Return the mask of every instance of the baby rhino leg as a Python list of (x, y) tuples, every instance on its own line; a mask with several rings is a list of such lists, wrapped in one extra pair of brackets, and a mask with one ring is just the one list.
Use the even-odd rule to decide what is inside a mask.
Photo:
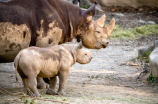
[(33, 92), (33, 96), (38, 97), (42, 96), (40, 95), (37, 89), (37, 82), (36, 77), (28, 77), (28, 85), (29, 89)]
[(60, 95), (64, 95), (65, 94), (63, 90), (67, 79), (69, 74), (69, 71), (63, 71), (59, 73), (59, 85), (58, 94)]
[(55, 77), (51, 77), (49, 82), (50, 84), (50, 86), (47, 91), (46, 94), (55, 95), (57, 95), (56, 91), (55, 93), (55, 88), (57, 80), (56, 79), (56, 75)]
[(37, 88), (40, 89), (44, 89), (49, 88), (49, 84), (45, 83), (42, 77), (37, 77)]
[(30, 95), (31, 97), (32, 93), (29, 88), (28, 85), (28, 79), (23, 77), (21, 77), (24, 85), (24, 87), (27, 91), (27, 95)]

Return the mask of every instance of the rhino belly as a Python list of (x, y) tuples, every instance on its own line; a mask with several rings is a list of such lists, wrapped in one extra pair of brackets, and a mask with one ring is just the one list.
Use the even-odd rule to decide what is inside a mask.
[(30, 32), (28, 28), (25, 24), (17, 25), (13, 25), (12, 23), (6, 22), (1, 22), (0, 25), (0, 62), (12, 62), (21, 49), (23, 49), (29, 47), (30, 41), (31, 40), (31, 36)]

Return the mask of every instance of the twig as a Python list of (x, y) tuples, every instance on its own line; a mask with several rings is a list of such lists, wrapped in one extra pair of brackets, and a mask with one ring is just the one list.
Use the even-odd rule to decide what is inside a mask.
[(119, 87), (129, 87), (135, 90), (136, 88), (132, 86), (128, 85), (122, 85), (118, 84)]
[(5, 94), (3, 95), (8, 95), (2, 91), (0, 91), (0, 93)]
[(142, 71), (136, 79), (140, 79), (141, 74), (146, 73), (145, 76), (148, 72), (148, 70), (146, 69)]
[[(146, 73), (145, 76), (149, 71), (143, 67), (145, 67), (144, 61), (142, 66), (141, 64), (140, 66), (142, 70), (139, 75), (136, 79), (136, 80), (141, 78), (139, 77), (144, 73)], [(138, 61), (137, 60), (137, 62), (138, 62)]]
[(34, 96), (33, 100), (37, 100), (48, 101), (61, 103), (66, 104), (70, 104), (68, 102), (60, 101), (52, 100), (48, 100), (39, 98), (35, 98)]
[[(90, 100), (91, 101), (90, 99), (85, 96), (84, 95), (82, 92), (80, 92), (82, 96), (86, 99)], [(90, 104), (92, 104), (91, 102)]]
[(120, 66), (125, 65), (134, 66), (138, 66), (140, 64), (136, 64), (130, 61), (129, 62), (121, 63)]
[[(6, 104), (13, 101), (14, 102), (18, 100), (18, 99), (22, 99), (24, 97), (28, 97), (32, 98), (32, 102), (34, 100), (40, 100), (45, 101), (56, 102), (64, 104), (70, 104), (68, 102), (60, 101), (52, 100), (48, 100), (40, 98), (30, 96), (26, 95), (22, 92), (12, 93), (0, 87), (0, 91), (1, 90), (11, 95), (14, 95), (23, 94), (20, 98), (12, 100), (10, 100), (7, 102), (4, 103)], [(27, 88), (26, 90), (28, 91)], [(31, 94), (32, 94), (32, 93), (31, 92)]]
[(23, 94), (24, 96), (24, 93), (22, 92), (12, 93), (0, 87), (0, 91), (1, 90), (11, 95), (16, 95)]
[(140, 66), (141, 66), (140, 62), (136, 59), (136, 60), (139, 65)]

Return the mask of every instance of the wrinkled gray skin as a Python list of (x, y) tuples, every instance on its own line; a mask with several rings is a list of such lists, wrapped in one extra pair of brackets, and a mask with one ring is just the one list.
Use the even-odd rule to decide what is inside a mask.
[[(80, 43), (76, 45), (74, 44), (70, 44), (56, 45), (45, 48), (34, 47), (30, 47), (22, 50), (16, 57), (14, 61), (14, 65), (15, 67), (22, 79), (24, 86), (31, 95), (36, 97), (41, 96), (38, 91), (37, 88), (37, 82), (36, 78), (37, 76), (45, 78), (50, 78), (50, 86), (46, 93), (54, 95), (55, 94), (63, 95), (64, 93), (63, 91), (66, 80), (68, 78), (69, 72), (70, 67), (77, 62), (81, 64), (85, 64), (90, 62), (92, 58), (92, 54), (91, 51), (87, 50), (82, 48), (82, 44)], [(59, 88), (57, 92), (54, 91), (56, 83), (56, 76), (59, 76)]]

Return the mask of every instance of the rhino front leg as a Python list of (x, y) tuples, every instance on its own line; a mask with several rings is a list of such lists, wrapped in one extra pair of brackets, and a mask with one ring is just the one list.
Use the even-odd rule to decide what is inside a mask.
[(49, 84), (45, 83), (42, 77), (37, 77), (37, 88), (40, 89), (44, 89), (49, 88)]
[(58, 94), (60, 95), (64, 95), (65, 94), (63, 90), (67, 79), (69, 74), (69, 71), (63, 71), (59, 73), (59, 85)]
[(28, 86), (31, 91), (33, 95), (33, 96), (37, 97), (41, 97), (41, 96), (38, 91), (37, 88), (37, 82), (36, 77), (28, 77)]
[(50, 84), (50, 86), (47, 91), (46, 94), (54, 95), (58, 95), (57, 94), (55, 91), (56, 81), (57, 83), (56, 75), (55, 77), (51, 77), (49, 82)]

